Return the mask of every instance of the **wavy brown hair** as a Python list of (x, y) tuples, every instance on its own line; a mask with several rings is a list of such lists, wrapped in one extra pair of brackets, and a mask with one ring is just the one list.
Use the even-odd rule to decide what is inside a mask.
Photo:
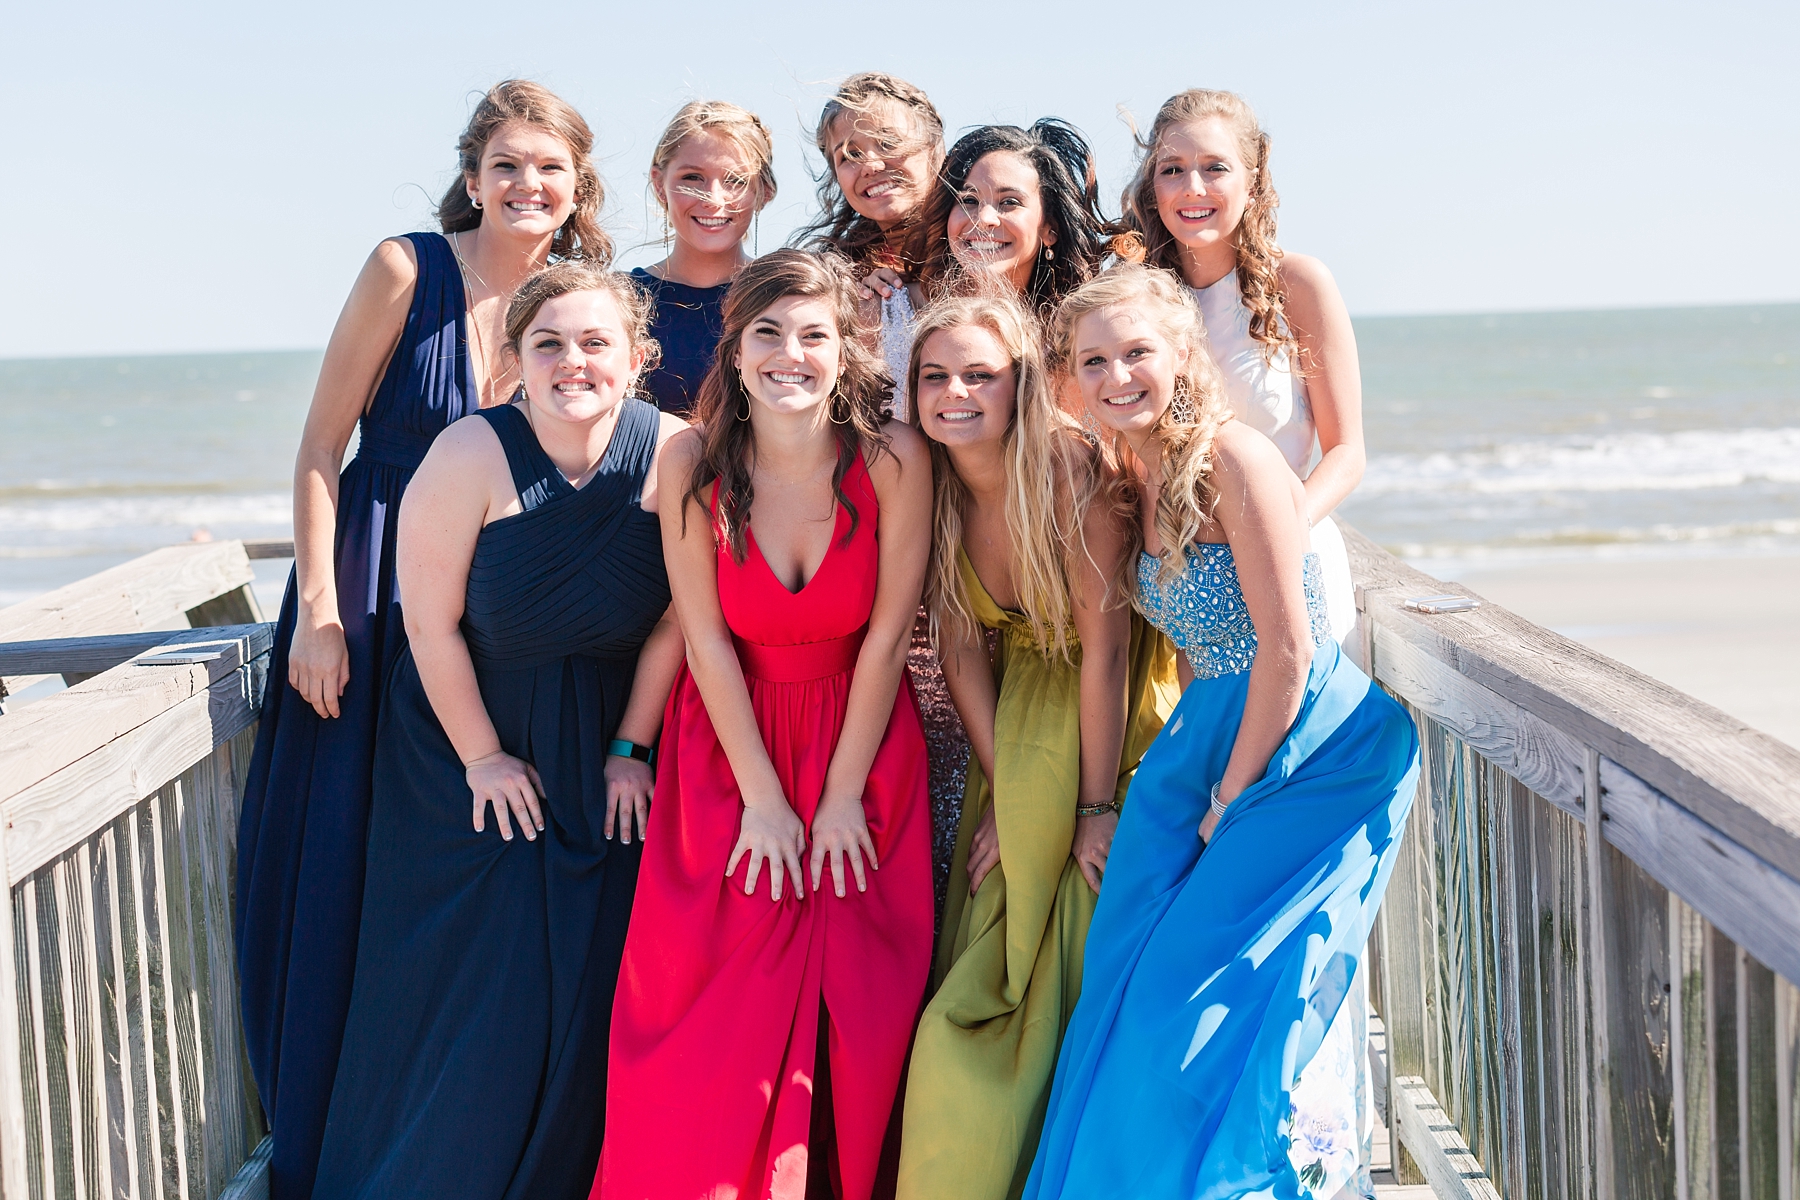
[[(1218, 501), (1211, 451), (1219, 428), (1233, 417), (1225, 394), (1223, 378), (1210, 353), (1201, 314), (1190, 290), (1168, 271), (1133, 262), (1114, 265), (1067, 297), (1054, 314), (1048, 334), (1049, 355), (1059, 379), (1065, 381), (1074, 375), (1075, 327), (1084, 316), (1118, 305), (1133, 310), (1151, 322), (1173, 350), (1187, 349), (1187, 364), (1176, 372), (1174, 396), (1150, 433), (1159, 444), (1161, 479), (1153, 525), (1164, 548), (1161, 575), (1166, 582), (1183, 566), (1182, 550), (1197, 539)], [(1141, 520), (1126, 521), (1128, 537), (1120, 585), (1133, 596), (1136, 565), (1143, 543)], [(1134, 510), (1142, 495), (1134, 473), (1121, 468), (1119, 495)], [(1123, 468), (1133, 457), (1122, 436), (1113, 436), (1108, 455)]]
[(457, 144), (459, 176), (448, 188), (438, 206), (437, 214), (442, 232), (449, 234), (475, 230), (483, 217), (468, 195), (467, 184), (479, 177), (482, 156), (491, 137), (502, 127), (513, 122), (530, 125), (557, 137), (568, 146), (576, 175), (575, 209), (551, 239), (550, 255), (560, 259), (583, 259), (605, 268), (613, 258), (613, 242), (599, 225), (599, 214), (605, 198), (604, 187), (591, 159), (593, 137), (588, 125), (577, 111), (543, 86), (527, 80), (508, 80), (492, 86), (477, 105)]
[[(820, 215), (796, 234), (795, 242), (841, 254), (861, 269), (882, 265), (910, 275), (923, 260), (921, 216), (930, 196), (921, 197), (913, 216), (896, 229), (884, 232), (875, 222), (857, 213), (836, 181), (837, 146), (844, 138), (839, 123), (847, 120), (881, 136), (896, 157), (906, 157), (923, 149), (932, 152), (929, 175), (935, 178), (944, 160), (944, 122), (925, 92), (913, 84), (885, 72), (869, 71), (848, 76), (823, 108), (815, 132), (815, 144), (825, 162), (817, 184)], [(911, 119), (909, 131), (876, 126), (879, 108), (895, 104)]]
[(830, 428), (837, 445), (833, 489), (837, 500), (851, 515), (849, 538), (859, 525), (860, 514), (842, 484), (859, 451), (867, 458), (886, 451), (889, 441), (881, 429), (893, 386), (880, 359), (867, 347), (859, 320), (853, 268), (847, 260), (834, 254), (789, 248), (774, 251), (747, 264), (732, 282), (723, 304), (723, 331), (711, 368), (699, 388), (694, 417), (701, 430), (702, 447), (685, 498), (705, 512), (709, 507), (708, 485), (718, 483), (715, 529), (736, 562), (744, 561), (753, 495), (753, 470), (757, 451), (750, 407), (758, 402), (746, 392), (739, 370), (732, 363), (742, 336), (762, 313), (784, 298), (794, 296), (824, 299), (833, 309), (840, 341), (840, 370), (829, 401)]
[(506, 349), (518, 358), (524, 336), (544, 303), (563, 295), (583, 291), (602, 291), (612, 296), (619, 310), (631, 347), (646, 356), (637, 378), (641, 381), (659, 363), (660, 345), (650, 334), (652, 303), (647, 293), (627, 275), (578, 259), (553, 263), (529, 275), (519, 286), (509, 302), (504, 323)]
[(1249, 333), (1261, 346), (1269, 363), (1285, 350), (1294, 369), (1299, 370), (1297, 345), (1286, 316), (1279, 267), (1283, 253), (1277, 241), (1276, 211), (1280, 202), (1270, 171), (1271, 142), (1247, 101), (1233, 92), (1192, 88), (1169, 98), (1159, 109), (1148, 136), (1136, 138), (1140, 153), (1138, 169), (1123, 195), (1123, 225), (1143, 240), (1144, 262), (1181, 274), (1180, 246), (1162, 222), (1155, 198), (1156, 161), (1163, 138), (1172, 127), (1211, 118), (1221, 118), (1237, 139), (1241, 158), (1252, 176), (1248, 205), (1234, 234), (1237, 282), (1249, 317)]
[[(981, 295), (943, 299), (922, 313), (913, 340), (909, 372), (911, 395), (917, 396), (925, 344), (935, 333), (977, 325), (993, 334), (1010, 358), (1015, 380), (1015, 411), (1001, 441), (1006, 470), (1005, 508), (1014, 583), (1040, 653), (1070, 657), (1071, 565), (1084, 549), (1083, 524), (1092, 504), (1102, 494), (1101, 462), (1084, 442), (1080, 425), (1059, 406), (1043, 361), (1038, 323), (1011, 297)], [(963, 514), (972, 500), (945, 446), (927, 434), (933, 473), (933, 541), (925, 592), (933, 642), (941, 646), (946, 627), (970, 638), (978, 627), (957, 560), (963, 541)], [(910, 421), (924, 432), (917, 404)]]

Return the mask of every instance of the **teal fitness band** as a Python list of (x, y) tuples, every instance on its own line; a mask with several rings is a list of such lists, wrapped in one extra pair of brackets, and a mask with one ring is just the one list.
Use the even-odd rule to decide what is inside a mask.
[(654, 765), (655, 752), (653, 748), (622, 739), (613, 739), (609, 744), (608, 755), (632, 758), (652, 766)]

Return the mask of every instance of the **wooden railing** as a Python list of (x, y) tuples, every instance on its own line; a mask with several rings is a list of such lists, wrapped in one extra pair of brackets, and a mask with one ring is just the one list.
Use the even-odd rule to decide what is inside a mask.
[(245, 1059), (237, 1008), (231, 920), (238, 806), (265, 683), (272, 627), (261, 623), (158, 631), (154, 627), (257, 616), (244, 544), (230, 542), (168, 548), (1, 614), (0, 674), (10, 686), (57, 674), (75, 685), (0, 715), (0, 1117), (0, 1197), (266, 1197), (257, 1151), (267, 1131)]
[(1423, 616), (1401, 606), (1405, 596), (1468, 591), (1414, 571), (1348, 530), (1360, 612), (1352, 652), (1414, 715), (1423, 745), (1422, 783), (1377, 931), (1372, 987), (1386, 1030), (1386, 1111), (1401, 1170), (1419, 1171), (1440, 1196), (1793, 1200), (1799, 1195), (1800, 941), (1800, 751), (1493, 605), (1460, 615)]
[[(1399, 1172), (1420, 1174), (1440, 1196), (1800, 1200), (1800, 987), (1800, 752), (1497, 607), (1432, 618), (1404, 610), (1403, 597), (1446, 590), (1347, 529), (1361, 614), (1351, 653), (1415, 715), (1426, 767), (1369, 962), (1385, 1052), (1381, 1092)], [(236, 816), (272, 636), (266, 624), (182, 630), (154, 627), (256, 619), (247, 562), (292, 553), (287, 543), (171, 547), (0, 615), (0, 677), (9, 688), (55, 674), (75, 684), (0, 719), (0, 1198), (266, 1196), (264, 1121), (243, 1058), (230, 938)]]

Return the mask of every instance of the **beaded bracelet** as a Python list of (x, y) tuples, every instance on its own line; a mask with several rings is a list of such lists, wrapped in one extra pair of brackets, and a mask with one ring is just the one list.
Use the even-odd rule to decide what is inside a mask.
[(1098, 804), (1090, 805), (1078, 805), (1076, 812), (1077, 817), (1085, 817), (1098, 816), (1118, 812), (1120, 807), (1117, 799)]

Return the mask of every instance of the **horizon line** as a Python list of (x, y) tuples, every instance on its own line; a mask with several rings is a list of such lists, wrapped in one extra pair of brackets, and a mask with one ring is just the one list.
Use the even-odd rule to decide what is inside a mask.
[[(1800, 298), (1783, 300), (1709, 302), (1693, 304), (1652, 303), (1598, 307), (1564, 306), (1544, 308), (1456, 309), (1429, 311), (1381, 311), (1350, 314), (1352, 321), (1420, 320), (1446, 318), (1467, 319), (1542, 316), (1669, 312), (1677, 311), (1800, 307)], [(263, 346), (220, 349), (183, 348), (98, 355), (62, 355), (16, 354), (0, 351), (0, 363), (91, 361), (113, 361), (127, 359), (287, 354), (323, 354), (324, 346)]]

